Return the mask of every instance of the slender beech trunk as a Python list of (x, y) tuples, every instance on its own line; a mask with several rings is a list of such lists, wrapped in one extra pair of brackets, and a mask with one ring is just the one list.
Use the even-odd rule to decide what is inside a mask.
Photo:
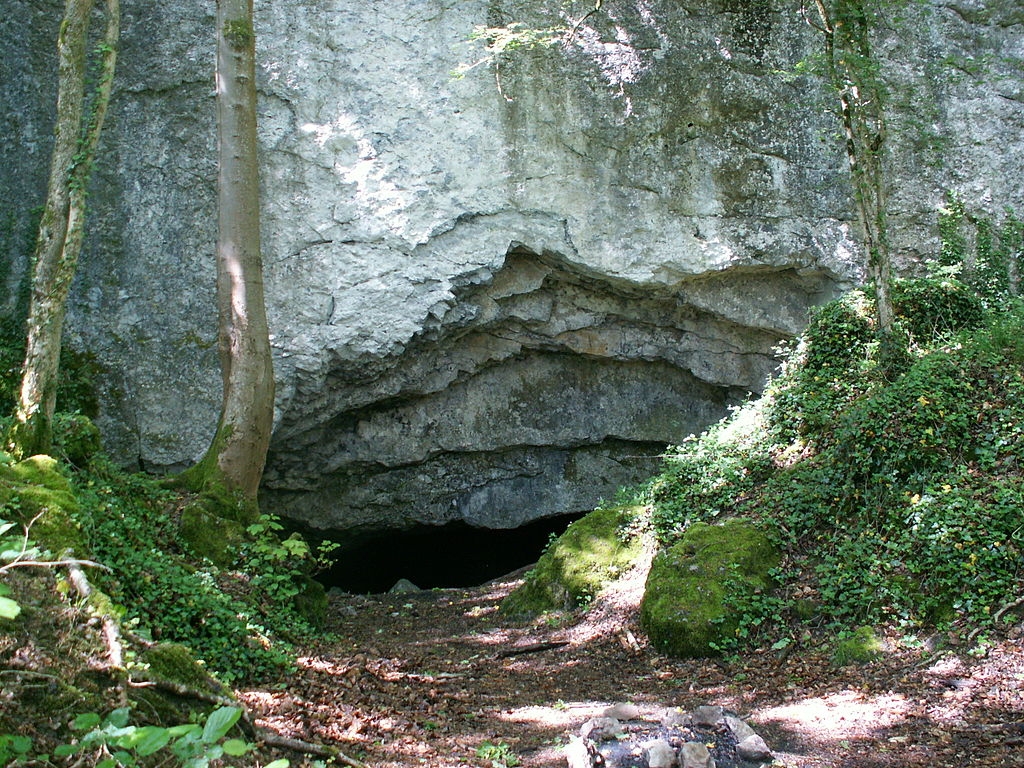
[(891, 262), (886, 219), (887, 199), (882, 154), (886, 133), (884, 114), (884, 89), (879, 81), (869, 42), (868, 18), (863, 0), (836, 0), (835, 11), (831, 11), (825, 0), (813, 0), (821, 23), (810, 23), (823, 34), (825, 74), (839, 101), (846, 155), (854, 189), (854, 195), (865, 244), (869, 278), (875, 289), (879, 333), (887, 334), (891, 331), (894, 317), (891, 299)]
[(58, 40), (58, 86), (57, 115), (47, 197), (36, 242), (32, 291), (27, 327), (27, 344), (19, 396), (13, 424), (7, 438), (7, 449), (18, 456), (50, 452), (62, 334), (67, 299), (83, 243), (87, 190), (112, 89), (119, 32), (119, 0), (105, 0), (106, 28), (99, 52), (101, 57), (99, 79), (90, 105), (86, 104), (85, 83), (89, 19), (95, 0), (67, 0)]
[(270, 441), (273, 414), (274, 386), (271, 349), (265, 309), (260, 236), (253, 0), (218, 0), (216, 93), (218, 136), (218, 200), (217, 293), (219, 320), (219, 348), (223, 382), (222, 409), (215, 437), (203, 460), (181, 478), (188, 485), (214, 494), (223, 489), (248, 507), (255, 503)]

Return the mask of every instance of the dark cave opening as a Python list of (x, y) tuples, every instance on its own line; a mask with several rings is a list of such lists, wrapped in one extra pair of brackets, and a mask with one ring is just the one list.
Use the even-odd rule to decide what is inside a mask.
[(343, 551), (336, 559), (334, 565), (316, 577), (324, 586), (358, 594), (387, 592), (401, 579), (406, 579), (421, 589), (464, 587), (476, 586), (536, 562), (552, 536), (560, 535), (571, 522), (580, 518), (583, 514), (571, 514), (541, 519), (513, 529), (492, 529), (475, 527), (459, 521), (440, 526), (422, 526), (409, 530), (388, 532)]

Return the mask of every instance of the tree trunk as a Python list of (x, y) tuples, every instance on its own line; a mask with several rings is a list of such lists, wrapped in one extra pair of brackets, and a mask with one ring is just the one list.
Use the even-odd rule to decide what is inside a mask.
[(223, 490), (247, 507), (255, 504), (272, 430), (274, 391), (272, 359), (264, 299), (260, 236), (255, 69), (255, 44), (252, 0), (217, 0), (217, 66), (216, 79), (219, 171), (218, 188), (217, 296), (219, 319), (218, 339), (223, 383), (222, 409), (215, 437), (203, 460), (181, 477), (188, 486), (219, 496)]
[(7, 437), (7, 448), (18, 457), (50, 452), (62, 332), (67, 300), (83, 242), (87, 189), (112, 89), (119, 32), (119, 0), (107, 0), (105, 38), (99, 49), (101, 57), (99, 78), (90, 110), (85, 105), (86, 44), (93, 0), (67, 0), (58, 40), (58, 93), (55, 135), (47, 197), (36, 242), (32, 295), (27, 323), (27, 343), (19, 396), (13, 423)]
[(886, 132), (884, 113), (884, 89), (879, 81), (870, 50), (868, 20), (863, 0), (837, 0), (834, 13), (823, 0), (814, 0), (821, 26), (814, 25), (823, 35), (826, 76), (838, 97), (847, 158), (854, 190), (854, 196), (867, 254), (868, 276), (875, 289), (878, 330), (883, 335), (891, 333), (894, 316), (891, 300), (891, 267), (886, 216), (887, 203), (882, 154)]

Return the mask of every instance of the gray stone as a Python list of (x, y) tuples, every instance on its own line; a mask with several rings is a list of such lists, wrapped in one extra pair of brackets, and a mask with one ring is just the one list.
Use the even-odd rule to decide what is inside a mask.
[(708, 749), (704, 744), (697, 742), (687, 742), (680, 749), (678, 755), (679, 764), (680, 768), (715, 768), (715, 762)]
[(647, 761), (648, 768), (672, 768), (678, 764), (676, 750), (666, 741), (662, 739), (658, 739), (645, 744), (644, 749)]
[(401, 594), (416, 593), (421, 591), (420, 588), (407, 579), (401, 578), (391, 588), (389, 591), (390, 594)]
[(724, 719), (727, 725), (738, 742), (740, 742), (755, 734), (755, 731), (743, 720), (736, 716), (727, 714)]
[[(777, 342), (801, 330), (808, 308), (861, 279), (863, 265), (845, 159), (839, 142), (828, 94), (813, 78), (781, 78), (821, 43), (796, 14), (761, 9), (708, 13), (701, 3), (655, 0), (591, 14), (564, 47), (519, 52), (502, 65), (502, 90), (484, 65), (455, 80), (449, 72), (480, 54), (465, 43), (475, 26), (514, 21), (548, 27), (545, 2), (514, 0), (427, 3), (404, 0), (370, 6), (357, 0), (283, 1), (257, 9), (265, 278), (277, 383), (276, 421), (262, 498), (267, 506), (313, 528), (369, 531), (458, 520), (507, 528), (543, 515), (585, 509), (651, 473), (656, 461), (639, 461), (717, 419), (736, 398), (763, 387)], [(212, 17), (206, 5), (141, 0), (125, 13), (115, 94), (90, 197), (89, 233), (69, 308), (67, 343), (94, 355), (101, 370), (101, 426), (107, 446), (121, 463), (162, 471), (183, 468), (203, 453), (212, 436), (221, 399), (214, 310), (215, 162)], [(974, 209), (1024, 208), (1024, 123), (1018, 0), (932, 1), (906, 8), (905, 22), (878, 30), (877, 50), (890, 90), (891, 239), (902, 262), (936, 252), (935, 211), (951, 187)], [(0, 106), (6, 141), (0, 144), (0, 266), (7, 312), (15, 308), (45, 187), (54, 105), (54, 45), (60, 20), (59, 3), (15, 1), (0, 18), (5, 57)], [(986, 62), (969, 77), (953, 77), (960, 61)]]
[(712, 727), (723, 721), (724, 717), (724, 708), (720, 706), (714, 706), (704, 705), (696, 708), (692, 714), (692, 720), (693, 724), (699, 726)]
[(596, 741), (604, 741), (614, 739), (625, 731), (617, 719), (609, 717), (600, 717), (589, 720), (581, 727), (580, 734), (584, 739), (590, 739)]
[(771, 751), (761, 736), (753, 734), (740, 741), (737, 745), (737, 755), (746, 760), (753, 762), (758, 762), (771, 761), (773, 756)]
[(676, 707), (664, 710), (661, 715), (660, 720), (662, 726), (669, 729), (681, 726), (687, 726), (692, 722), (690, 713), (684, 711), (680, 708)]
[(606, 708), (603, 713), (603, 717), (614, 718), (621, 721), (626, 720), (635, 720), (641, 718), (641, 710), (637, 705), (630, 703), (617, 703)]
[(563, 750), (567, 762), (568, 768), (592, 768), (593, 764), (593, 755), (587, 743), (581, 738), (577, 737), (573, 737)]

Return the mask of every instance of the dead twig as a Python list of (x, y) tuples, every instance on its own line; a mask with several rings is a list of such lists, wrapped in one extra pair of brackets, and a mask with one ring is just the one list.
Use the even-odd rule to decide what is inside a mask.
[(264, 731), (260, 737), (262, 744), (320, 757), (332, 758), (336, 761), (354, 768), (369, 768), (366, 764), (345, 754), (336, 748), (281, 736), (275, 733)]
[[(111, 667), (119, 669), (123, 668), (123, 649), (120, 637), (119, 625), (116, 619), (105, 612), (97, 611), (101, 620), (104, 640), (107, 647), (109, 663)], [(58, 560), (68, 567), (70, 581), (83, 600), (89, 603), (93, 594), (93, 590), (81, 566), (90, 561), (82, 561), (71, 559)]]

